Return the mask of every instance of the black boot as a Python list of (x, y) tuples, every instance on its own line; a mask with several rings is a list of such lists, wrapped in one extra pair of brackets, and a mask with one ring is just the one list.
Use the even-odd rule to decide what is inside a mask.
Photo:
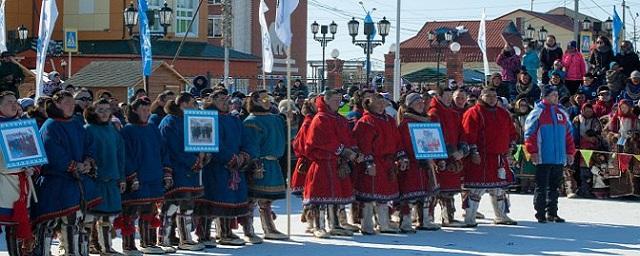
[(550, 214), (546, 216), (547, 221), (551, 222), (560, 223), (564, 223), (565, 221), (566, 220), (560, 217), (556, 214), (552, 215)]
[(12, 256), (20, 256), (20, 250), (16, 234), (16, 226), (14, 225), (9, 225), (5, 226), (5, 231), (7, 246), (7, 250), (9, 255)]

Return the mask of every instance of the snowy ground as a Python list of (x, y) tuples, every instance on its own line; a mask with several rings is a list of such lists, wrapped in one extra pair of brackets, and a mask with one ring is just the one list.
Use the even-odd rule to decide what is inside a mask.
[[(640, 255), (640, 205), (638, 201), (630, 201), (571, 199), (560, 198), (560, 216), (565, 217), (569, 223), (557, 224), (538, 224), (533, 216), (532, 195), (511, 195), (511, 217), (519, 222), (520, 226), (495, 226), (491, 223), (492, 209), (488, 196), (483, 197), (480, 209), (489, 219), (479, 221), (480, 225), (473, 229), (457, 229), (445, 228), (440, 231), (423, 231), (413, 234), (363, 236), (358, 234), (353, 237), (325, 239), (316, 239), (304, 233), (304, 226), (299, 221), (301, 207), (299, 199), (292, 199), (293, 216), (292, 214), (291, 241), (268, 241), (260, 245), (250, 245), (238, 248), (222, 246), (200, 252), (180, 252), (176, 255), (259, 255), (263, 256), (298, 255), (310, 256), (317, 255), (383, 255), (387, 256), (406, 255)], [(276, 222), (279, 229), (286, 233), (286, 208), (284, 200), (275, 203), (275, 210), (279, 214)], [(0, 254), (6, 254), (6, 247), (4, 239), (0, 239)], [(121, 239), (116, 239), (114, 249), (121, 250)], [(262, 231), (256, 218), (256, 232)], [(458, 210), (456, 217), (461, 220), (462, 211)], [(456, 203), (459, 207), (459, 197)]]

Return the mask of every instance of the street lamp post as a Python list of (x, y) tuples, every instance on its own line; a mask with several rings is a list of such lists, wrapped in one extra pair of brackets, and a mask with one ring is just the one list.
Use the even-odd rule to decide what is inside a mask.
[(436, 47), (437, 62), (436, 79), (437, 86), (440, 87), (440, 65), (442, 50), (445, 47), (449, 45), (453, 38), (453, 33), (452, 35), (451, 31), (448, 31), (443, 34), (442, 33), (438, 34), (431, 32), (428, 33), (428, 40), (430, 44), (431, 45)]
[[(321, 91), (324, 91), (325, 87), (325, 51), (327, 44), (335, 39), (335, 35), (337, 32), (337, 25), (334, 21), (329, 25), (324, 25), (320, 26), (315, 20), (311, 25), (311, 32), (312, 30), (314, 40), (320, 43), (322, 48), (322, 70)], [(321, 37), (317, 37), (317, 33), (320, 28)], [(331, 33), (331, 37), (327, 37), (327, 33)]]
[(163, 37), (164, 35), (165, 37), (168, 32), (168, 27), (171, 26), (173, 15), (172, 17), (173, 12), (171, 8), (169, 8), (167, 2), (165, 1), (163, 6), (159, 11), (159, 20), (160, 24), (163, 28)]
[(367, 39), (361, 40), (356, 40), (356, 36), (358, 35), (359, 23), (355, 18), (348, 22), (348, 26), (349, 34), (351, 35), (353, 44), (362, 47), (366, 56), (367, 61), (366, 72), (366, 83), (369, 84), (371, 69), (370, 56), (374, 48), (381, 45), (385, 44), (385, 38), (389, 33), (390, 26), (390, 22), (384, 16), (383, 19), (378, 22), (378, 32), (382, 39), (380, 40), (372, 40), (375, 35), (374, 28), (374, 23), (365, 21), (364, 26), (364, 30), (363, 32), (366, 38)]
[(131, 1), (129, 7), (125, 8), (123, 13), (124, 17), (124, 23), (126, 27), (127, 27), (129, 32), (129, 36), (133, 36), (133, 27), (137, 25), (138, 21), (138, 11), (134, 6), (133, 1)]
[(21, 45), (24, 45), (27, 40), (29, 31), (28, 30), (24, 25), (21, 25), (17, 28), (18, 36)]

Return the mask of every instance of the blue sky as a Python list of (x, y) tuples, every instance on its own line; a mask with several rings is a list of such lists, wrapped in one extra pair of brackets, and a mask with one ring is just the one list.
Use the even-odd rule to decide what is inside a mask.
[[(516, 9), (530, 9), (531, 0), (490, 0), (486, 1), (476, 0), (402, 0), (401, 13), (401, 41), (405, 40), (416, 34), (426, 21), (459, 20), (479, 20), (482, 8), (486, 9), (487, 19), (492, 19)], [(362, 18), (366, 15), (358, 0), (308, 0), (308, 26), (315, 21), (325, 26), (334, 21), (338, 24), (338, 32), (335, 40), (327, 45), (326, 52), (328, 59), (332, 49), (338, 49), (340, 53), (339, 59), (347, 60), (365, 57), (362, 49), (352, 44), (346, 24), (353, 17)], [(378, 9), (372, 13), (374, 22), (380, 21), (384, 15), (391, 22), (392, 27), (386, 44), (375, 49), (372, 58), (383, 61), (383, 54), (387, 53), (390, 47), (395, 41), (396, 8), (397, 0), (361, 0), (367, 10)], [(579, 5), (580, 12), (604, 20), (611, 15), (614, 3), (617, 7), (618, 13), (622, 16), (621, 7), (622, 0), (580, 0)], [(545, 12), (554, 8), (565, 6), (573, 10), (574, 0), (533, 0), (533, 11)], [(314, 41), (310, 30), (307, 36), (308, 60), (321, 60), (322, 52), (319, 42)], [(631, 33), (633, 29), (633, 22), (629, 16), (629, 11), (633, 13), (640, 12), (640, 0), (626, 2), (630, 9), (627, 10), (627, 32)], [(359, 30), (362, 34), (362, 21)], [(360, 35), (359, 39), (365, 38)]]

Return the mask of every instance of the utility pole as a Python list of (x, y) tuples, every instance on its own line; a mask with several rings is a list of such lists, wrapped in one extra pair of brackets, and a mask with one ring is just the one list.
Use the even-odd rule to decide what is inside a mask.
[(231, 0), (223, 0), (223, 35), (224, 57), (224, 76), (223, 80), (225, 88), (230, 91), (229, 84), (229, 51), (232, 46), (232, 18), (233, 20), (232, 10), (231, 6), (232, 2)]
[(579, 35), (580, 31), (579, 20), (579, 0), (574, 0), (574, 26), (573, 30), (574, 34), (574, 39), (576, 42), (580, 42)]
[(530, 3), (530, 11), (534, 12), (533, 11), (533, 8), (534, 0), (531, 0)]
[(620, 41), (621, 41), (625, 40), (626, 28), (626, 10), (627, 6), (626, 5), (626, 1), (624, 0), (622, 2), (622, 33)]
[(394, 68), (393, 95), (393, 99), (397, 102), (400, 98), (400, 94), (402, 82), (400, 75), (401, 71), (400, 55), (400, 30), (401, 4), (401, 0), (397, 0), (396, 27), (396, 43), (394, 61)]

